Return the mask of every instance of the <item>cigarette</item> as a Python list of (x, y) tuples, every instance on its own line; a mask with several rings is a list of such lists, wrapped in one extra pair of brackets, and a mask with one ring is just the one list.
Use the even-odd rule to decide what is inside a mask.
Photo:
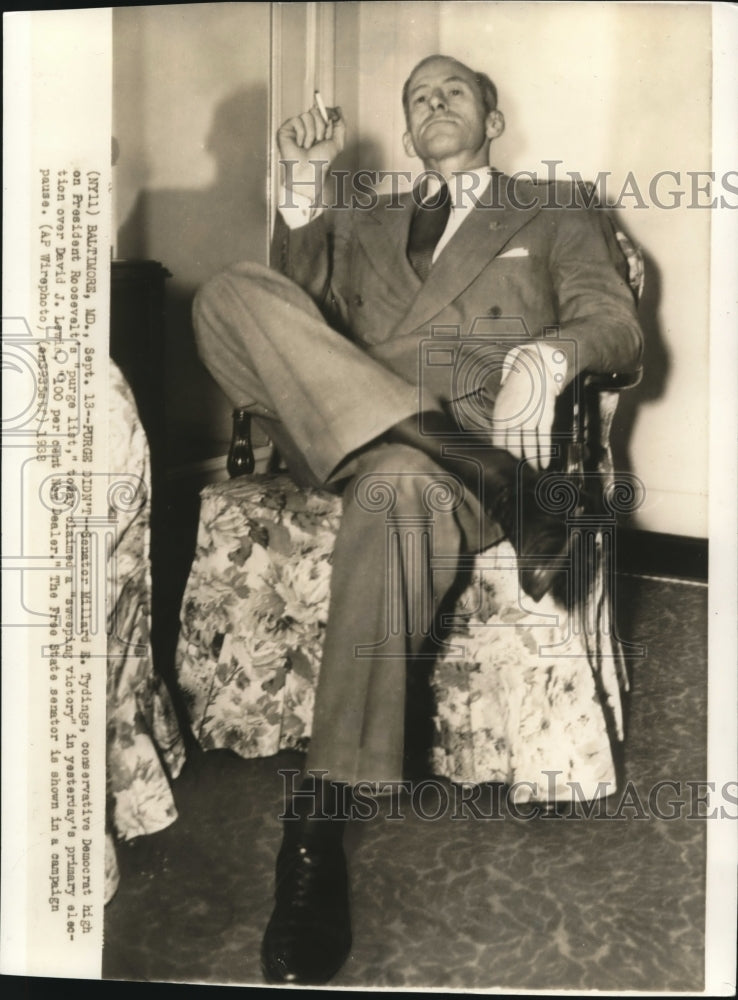
[(314, 94), (315, 102), (321, 116), (325, 124), (328, 125), (330, 120), (326, 107), (319, 91), (315, 89)]

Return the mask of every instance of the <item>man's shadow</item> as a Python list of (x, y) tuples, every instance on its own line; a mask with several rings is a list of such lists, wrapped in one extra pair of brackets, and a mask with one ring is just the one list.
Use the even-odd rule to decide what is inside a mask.
[(206, 280), (236, 260), (266, 261), (269, 229), (266, 203), (268, 106), (266, 87), (260, 85), (240, 89), (219, 103), (202, 145), (215, 159), (216, 177), (208, 187), (199, 190), (185, 189), (142, 190), (118, 235), (119, 256), (126, 258), (159, 260), (172, 274), (166, 285), (164, 400), (168, 462), (172, 466), (198, 461), (225, 450), (230, 434), (230, 405), (198, 358), (191, 315), (194, 293)]
[[(664, 339), (660, 313), (662, 285), (661, 271), (654, 257), (641, 245), (644, 270), (643, 292), (638, 303), (638, 316), (643, 333), (642, 379), (636, 387), (621, 392), (610, 432), (610, 441), (616, 478), (619, 473), (634, 474), (631, 449), (633, 433), (640, 409), (645, 404), (653, 403), (663, 396), (672, 364), (671, 353)], [(615, 543), (614, 563), (618, 576), (612, 583), (613, 618), (618, 638), (639, 646), (639, 638), (635, 631), (635, 622), (638, 617), (637, 601), (640, 590), (622, 575), (628, 556), (628, 547), (639, 542), (628, 539), (627, 532), (637, 526), (637, 511), (618, 519)], [(634, 679), (641, 659), (625, 659), (632, 692)], [(618, 228), (630, 235), (614, 211), (610, 209)], [(625, 697), (624, 703), (626, 731), (629, 717), (629, 697)], [(642, 647), (643, 656), (648, 656), (648, 648)], [(647, 485), (643, 482), (643, 497)]]
[[(152, 636), (155, 663), (173, 695), (186, 740), (189, 727), (176, 682), (174, 666), (179, 623), (179, 608), (194, 552), (199, 512), (198, 481), (169, 478), (172, 469), (226, 454), (231, 435), (231, 405), (198, 358), (192, 319), (192, 304), (197, 289), (210, 277), (237, 260), (267, 261), (269, 229), (266, 198), (268, 171), (268, 100), (265, 86), (250, 86), (232, 93), (218, 105), (202, 145), (214, 158), (216, 171), (214, 181), (203, 189), (143, 189), (118, 234), (119, 257), (160, 261), (172, 275), (165, 283), (164, 358), (159, 405), (163, 410), (164, 446), (160, 451), (163, 468), (152, 470), (159, 490), (151, 538), (156, 531), (155, 559), (152, 566), (153, 595)], [(133, 339), (145, 335), (143, 330), (124, 331)]]
[(663, 336), (660, 315), (662, 280), (658, 264), (645, 247), (641, 247), (644, 265), (644, 284), (642, 296), (638, 304), (638, 316), (644, 334), (643, 373), (640, 383), (635, 387), (621, 393), (611, 432), (611, 443), (615, 470), (633, 472), (629, 448), (638, 412), (643, 404), (654, 402), (663, 396), (671, 367), (671, 355)]

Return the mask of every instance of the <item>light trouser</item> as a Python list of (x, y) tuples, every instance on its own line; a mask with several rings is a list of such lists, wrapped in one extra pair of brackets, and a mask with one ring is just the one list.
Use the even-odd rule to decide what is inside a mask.
[(438, 605), (456, 578), (458, 553), (477, 550), (500, 534), (496, 526), (483, 517), (478, 500), (423, 452), (405, 445), (379, 442), (390, 427), (417, 413), (418, 390), (327, 325), (311, 299), (289, 279), (262, 266), (246, 262), (233, 266), (200, 289), (193, 309), (200, 356), (233, 405), (249, 409), (265, 426), (298, 482), (320, 486), (345, 479), (343, 515), (333, 554), (330, 604), (307, 768), (348, 783), (394, 781), (402, 779), (406, 667), (426, 647)]

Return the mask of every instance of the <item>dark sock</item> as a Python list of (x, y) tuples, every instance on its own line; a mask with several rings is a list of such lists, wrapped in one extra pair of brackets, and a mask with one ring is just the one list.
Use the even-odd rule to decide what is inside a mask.
[(284, 822), (285, 843), (308, 841), (315, 843), (341, 842), (347, 821), (350, 798), (350, 787), (345, 783), (328, 781), (310, 776), (303, 779), (286, 812), (287, 817)]

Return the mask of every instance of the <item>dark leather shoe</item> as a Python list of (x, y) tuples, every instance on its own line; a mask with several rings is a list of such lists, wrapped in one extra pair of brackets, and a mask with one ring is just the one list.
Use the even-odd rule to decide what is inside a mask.
[(509, 486), (497, 490), (488, 506), (488, 510), (499, 523), (515, 549), (519, 564), (518, 569), (520, 584), (524, 591), (537, 603), (550, 590), (565, 564), (564, 560), (568, 552), (569, 538), (565, 519), (541, 511), (535, 496), (536, 475), (523, 468), (523, 476), (517, 493)]
[(319, 842), (306, 839), (291, 844), (286, 837), (277, 860), (276, 903), (263, 939), (261, 955), (262, 970), (267, 982), (313, 985), (327, 983), (338, 971), (346, 960), (352, 944), (346, 863), (341, 843), (334, 840)]

